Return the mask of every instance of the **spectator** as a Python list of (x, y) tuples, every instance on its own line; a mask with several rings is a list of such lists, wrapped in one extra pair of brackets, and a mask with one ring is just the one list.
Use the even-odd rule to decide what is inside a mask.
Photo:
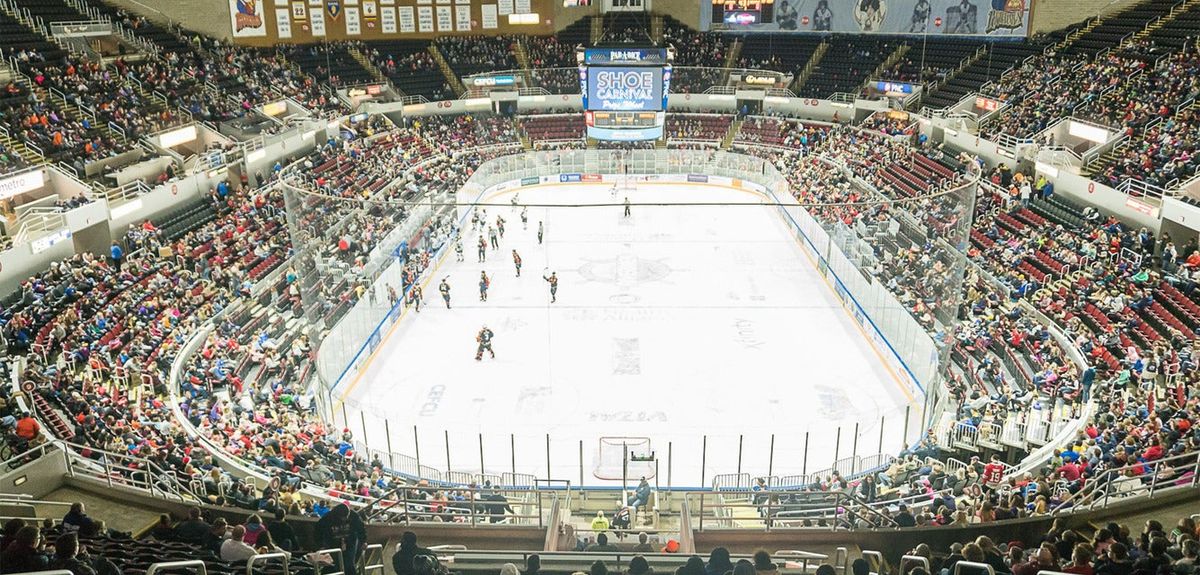
[(334, 507), (317, 522), (316, 529), (316, 538), (319, 546), (323, 549), (333, 548), (342, 550), (344, 566), (347, 575), (356, 575), (356, 564), (366, 544), (366, 530), (365, 525), (357, 512), (351, 510), (345, 502)]
[(69, 571), (74, 575), (120, 575), (120, 570), (109, 560), (103, 557), (91, 558), (79, 544), (78, 535), (72, 531), (59, 536), (55, 543), (55, 553), (50, 565), (50, 569), (56, 570), (60, 569)]
[(523, 575), (541, 575), (540, 566), (541, 568), (540, 560), (540, 556), (536, 554), (532, 554), (527, 557), (526, 564), (526, 568), (522, 574)]
[(275, 510), (274, 516), (274, 520), (268, 524), (268, 531), (276, 545), (285, 551), (294, 552), (300, 549), (298, 541), (292, 526), (286, 521), (286, 511), (281, 507)]
[(41, 535), (39, 529), (35, 526), (24, 526), (16, 534), (12, 541), (0, 551), (0, 573), (20, 573), (42, 571), (46, 569), (50, 563), (50, 557), (41, 550)]
[(607, 531), (610, 527), (609, 521), (602, 510), (598, 510), (590, 525), (590, 529), (595, 532), (600, 532)]
[(730, 560), (730, 554), (727, 548), (723, 547), (716, 547), (710, 552), (710, 556), (705, 568), (706, 575), (724, 575), (733, 569), (733, 565)]
[(16, 423), (16, 435), (22, 440), (28, 442), (33, 442), (40, 434), (40, 425), (34, 417), (28, 412), (22, 412), (21, 416)]
[(691, 555), (682, 567), (677, 568), (675, 575), (706, 575), (706, 568), (703, 559), (697, 555)]
[(586, 551), (591, 552), (612, 552), (618, 550), (616, 546), (610, 544), (606, 533), (600, 532), (602, 533), (597, 534), (595, 543), (587, 548)]
[(778, 566), (773, 562), (770, 553), (763, 549), (758, 549), (753, 555), (753, 566), (756, 573), (766, 575), (773, 575), (778, 572)]
[(150, 531), (149, 536), (156, 539), (164, 541), (171, 541), (177, 539), (176, 532), (169, 514), (160, 514), (159, 520)]
[(175, 526), (175, 536), (181, 541), (189, 543), (202, 543), (211, 530), (211, 526), (201, 518), (201, 509), (197, 507), (189, 508), (188, 518)]
[(436, 556), (431, 550), (420, 547), (417, 542), (417, 537), (415, 533), (410, 531), (405, 531), (402, 535), (399, 547), (397, 551), (392, 557), (392, 564), (395, 575), (415, 575), (414, 558), (420, 555)]
[(77, 532), (84, 536), (89, 536), (94, 535), (100, 531), (100, 525), (96, 522), (86, 515), (84, 505), (81, 501), (72, 504), (69, 511), (62, 519), (62, 525), (67, 532)]
[(645, 532), (639, 532), (637, 536), (638, 542), (633, 549), (634, 552), (639, 553), (651, 553), (655, 551), (654, 546), (649, 543), (649, 535)]
[(243, 526), (245, 532), (242, 541), (251, 546), (257, 547), (259, 537), (262, 533), (268, 531), (262, 522), (261, 518), (256, 514), (252, 514)]
[(230, 532), (230, 537), (221, 543), (219, 556), (222, 561), (230, 563), (244, 561), (257, 554), (255, 548), (245, 543), (244, 539), (246, 531), (244, 526), (240, 525), (235, 525)]
[[(653, 570), (649, 565), (647, 560), (641, 555), (636, 555), (629, 562), (627, 570), (627, 575), (653, 575)], [(752, 573), (748, 575), (754, 575)]]

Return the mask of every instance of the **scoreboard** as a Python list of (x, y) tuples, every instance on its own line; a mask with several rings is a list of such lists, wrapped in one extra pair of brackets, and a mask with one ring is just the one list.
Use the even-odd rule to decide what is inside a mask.
[(731, 27), (773, 23), (775, 19), (774, 0), (711, 0), (711, 22), (724, 24)]
[(586, 111), (585, 120), (589, 127), (614, 128), (640, 128), (653, 127), (661, 121), (660, 117), (664, 112), (620, 112), (598, 111)]
[(588, 48), (579, 53), (579, 74), (588, 137), (601, 140), (632, 141), (656, 139), (662, 137), (671, 73), (671, 55), (667, 50), (658, 48)]

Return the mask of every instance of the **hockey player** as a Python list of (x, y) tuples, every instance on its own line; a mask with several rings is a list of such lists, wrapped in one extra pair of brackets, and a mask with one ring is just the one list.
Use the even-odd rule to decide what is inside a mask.
[(447, 309), (451, 309), (450, 300), (450, 287), (448, 283), (444, 277), (439, 286), (439, 291), (445, 303)]
[(537, 235), (538, 243), (540, 246), (543, 242), (543, 236), (544, 230), (542, 221), (539, 221), (538, 226)]
[(478, 262), (482, 263), (486, 261), (487, 242), (481, 234), (478, 240)]
[(550, 287), (550, 294), (552, 298), (552, 303), (556, 303), (556, 296), (558, 283), (558, 279), (555, 272), (551, 272), (550, 276), (543, 276), (543, 279), (549, 283)]
[(631, 213), (631, 206), (629, 198), (626, 196), (624, 200), (624, 217), (626, 218), (630, 217)]
[(480, 219), (479, 212), (473, 212), (471, 219), (472, 231), (479, 229)]
[(519, 193), (518, 193), (513, 196), (511, 200), (511, 204), (514, 210), (519, 204)]
[(499, 246), (498, 241), (498, 236), (495, 227), (489, 225), (488, 230), (488, 236), (492, 249), (498, 249)]
[(413, 285), (409, 292), (409, 300), (414, 306), (416, 312), (419, 313), (423, 299), (423, 292), (420, 285)]
[(456, 262), (465, 262), (464, 251), (462, 245), (461, 239), (457, 239), (455, 244)]
[(528, 219), (527, 208), (523, 206), (520, 215), (521, 223), (522, 221), (523, 230), (527, 230)]
[(485, 324), (477, 335), (476, 340), (478, 345), (477, 348), (476, 361), (481, 361), (484, 351), (486, 351), (490, 353), (491, 358), (495, 359), (495, 354), (492, 348), (492, 341), (494, 334)]
[(522, 257), (518, 254), (517, 250), (513, 249), (512, 252), (513, 262), (515, 267), (516, 273), (516, 277), (520, 277), (521, 275)]
[(497, 215), (497, 219), (496, 224), (498, 230), (499, 236), (502, 240), (505, 232), (505, 220), (499, 215)]
[(486, 302), (488, 296), (487, 292), (490, 285), (490, 280), (487, 275), (485, 271), (481, 271), (481, 276), (479, 281), (480, 299), (481, 302)]

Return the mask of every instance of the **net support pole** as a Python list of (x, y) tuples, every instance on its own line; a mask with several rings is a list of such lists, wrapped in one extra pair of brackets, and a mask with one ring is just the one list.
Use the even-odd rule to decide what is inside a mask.
[(546, 441), (546, 479), (550, 479), (551, 475), (551, 469), (550, 446), (550, 434), (547, 433), (545, 437)]
[(775, 434), (771, 434), (770, 439), (769, 453), (768, 466), (768, 477), (773, 476), (773, 464), (775, 444)]
[(365, 419), (365, 413), (360, 409), (360, 422), (362, 431), (363, 443), (367, 450), (368, 462), (370, 459), (370, 450), (366, 424)]
[(807, 462), (809, 450), (809, 446), (810, 432), (806, 431), (805, 435), (804, 448), (803, 458), (802, 463), (802, 475), (807, 475)]
[(582, 438), (578, 443), (579, 471), (579, 484), (582, 488), (584, 480), (584, 446)]
[(415, 456), (417, 468), (417, 476), (418, 480), (422, 480), (422, 475), (421, 458), (419, 444), (418, 428), (415, 424), (413, 427), (413, 433)]
[(742, 470), (743, 452), (743, 448), (744, 434), (739, 434), (738, 460), (737, 461), (737, 472), (740, 476)]
[(705, 484), (706, 466), (707, 439), (707, 435), (703, 435), (702, 440), (702, 452), (701, 475), (701, 480), (700, 485), (702, 488)]
[(385, 418), (384, 420), (385, 426), (385, 437), (389, 460), (389, 466), (394, 470), (395, 468), (393, 452), (391, 441), (390, 427), (389, 420)]
[(901, 446), (901, 451), (907, 448), (907, 436), (909, 432), (909, 427), (911, 411), (911, 404), (905, 408), (904, 430), (902, 435)]
[(856, 421), (852, 447), (852, 458), (850, 474), (852, 475), (858, 471), (856, 462), (859, 436), (859, 423)]
[(480, 472), (481, 476), (486, 474), (484, 461), (484, 457), (483, 436), (480, 432), (478, 436), (479, 444), (479, 454)]
[(672, 488), (672, 474), (673, 442), (669, 441), (668, 443), (667, 472), (667, 488), (670, 489)]
[(835, 449), (833, 459), (833, 463), (834, 471), (836, 471), (836, 463), (840, 454), (841, 427), (840, 425), (837, 429), (835, 444)]
[(511, 472), (513, 475), (515, 480), (516, 471), (515, 460), (515, 434), (510, 434), (510, 458)]
[(450, 453), (450, 448), (449, 441), (448, 430), (444, 430), (444, 439), (446, 459), (446, 470), (448, 474), (452, 469)]
[(880, 427), (879, 439), (877, 453), (883, 454), (883, 443), (885, 424), (886, 420), (886, 416), (881, 416)]

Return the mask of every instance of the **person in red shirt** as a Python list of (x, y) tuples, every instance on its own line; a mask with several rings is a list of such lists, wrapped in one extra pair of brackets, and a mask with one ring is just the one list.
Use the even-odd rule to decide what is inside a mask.
[(18, 437), (26, 441), (33, 441), (40, 433), (40, 424), (28, 412), (24, 412), (16, 425), (16, 433)]
[(1002, 481), (1004, 472), (1004, 467), (998, 455), (993, 454), (989, 462), (984, 468), (983, 477), (983, 481), (986, 486), (994, 488)]

